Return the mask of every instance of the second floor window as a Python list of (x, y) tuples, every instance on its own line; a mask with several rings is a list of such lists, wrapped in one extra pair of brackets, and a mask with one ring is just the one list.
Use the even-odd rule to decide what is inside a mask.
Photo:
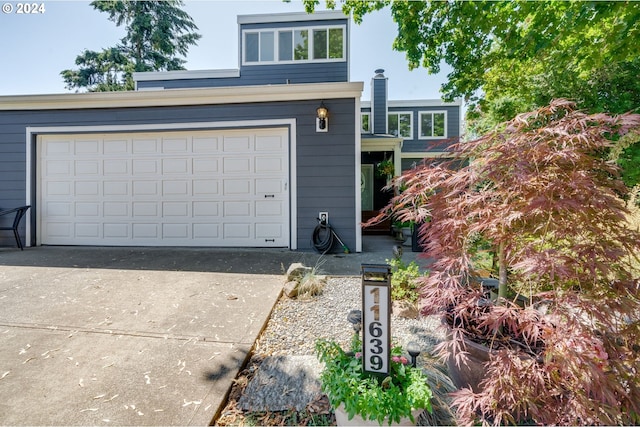
[(264, 63), (310, 61), (332, 61), (345, 59), (344, 27), (317, 27), (306, 29), (253, 30), (247, 30), (243, 32), (244, 42), (244, 63)]
[(400, 112), (398, 113), (389, 113), (388, 118), (387, 133), (391, 135), (398, 136), (407, 139), (412, 139), (412, 112)]
[(432, 112), (419, 112), (419, 139), (442, 138), (446, 138), (446, 112), (442, 111)]

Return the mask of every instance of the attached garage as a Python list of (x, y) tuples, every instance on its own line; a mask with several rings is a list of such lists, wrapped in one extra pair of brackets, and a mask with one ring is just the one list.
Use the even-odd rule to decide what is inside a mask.
[[(19, 230), (27, 245), (187, 246), (206, 247), (278, 247), (296, 250), (313, 250), (311, 238), (320, 212), (329, 212), (331, 223), (349, 249), (361, 251), (359, 105), (362, 83), (320, 83), (151, 91), (39, 95), (0, 97), (0, 208), (31, 205)], [(316, 109), (322, 104), (329, 110), (328, 127), (318, 130)], [(0, 244), (14, 244), (10, 236), (1, 235)]]
[(240, 130), (62, 135), (40, 135), (37, 142), (38, 174), (38, 206), (39, 244), (56, 245), (185, 246), (289, 247), (289, 146), (287, 129), (250, 129)]

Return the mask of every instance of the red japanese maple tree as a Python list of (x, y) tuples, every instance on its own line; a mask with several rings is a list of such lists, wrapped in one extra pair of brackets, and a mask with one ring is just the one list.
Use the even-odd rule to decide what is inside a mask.
[[(425, 246), (425, 257), (432, 260), (430, 275), (421, 282), (423, 314), (441, 314), (451, 329), (451, 339), (439, 346), (440, 355), (454, 355), (459, 364), (465, 361), (465, 339), (483, 343), (493, 349), (478, 393), (464, 387), (453, 395), (460, 422), (496, 424), (527, 422), (570, 425), (613, 424), (636, 424), (640, 422), (640, 281), (636, 263), (640, 252), (640, 233), (629, 228), (625, 222), (625, 188), (615, 165), (607, 161), (606, 152), (617, 137), (640, 127), (640, 114), (626, 114), (614, 117), (604, 114), (588, 115), (576, 110), (572, 101), (554, 100), (549, 106), (518, 116), (480, 138), (453, 146), (453, 159), (438, 164), (426, 163), (395, 179), (394, 185), (402, 189), (374, 221), (390, 215), (402, 221), (413, 220), (421, 224), (419, 234)], [(477, 267), (472, 259), (473, 245), (480, 237), (491, 244), (498, 260), (499, 299), (490, 301), (477, 278)], [(514, 293), (526, 297), (529, 303), (522, 307), (507, 296)]]

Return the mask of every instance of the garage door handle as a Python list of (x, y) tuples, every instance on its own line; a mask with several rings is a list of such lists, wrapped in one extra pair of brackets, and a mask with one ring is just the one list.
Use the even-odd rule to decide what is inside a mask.
[(265, 239), (265, 242), (275, 242), (275, 239)]
[(271, 194), (272, 195), (266, 195), (263, 197), (268, 198), (275, 198), (275, 195)]

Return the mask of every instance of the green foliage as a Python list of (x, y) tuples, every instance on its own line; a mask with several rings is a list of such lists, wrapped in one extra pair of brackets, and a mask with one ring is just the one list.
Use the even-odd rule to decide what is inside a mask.
[(412, 410), (422, 409), (432, 412), (431, 402), (432, 393), (425, 376), (420, 368), (414, 368), (409, 365), (400, 347), (394, 347), (391, 352), (392, 357), (389, 376), (383, 379), (364, 374), (361, 353), (361, 343), (356, 340), (351, 352), (345, 352), (336, 342), (322, 339), (316, 341), (315, 347), (318, 358), (325, 365), (320, 377), (323, 389), (335, 409), (342, 403), (350, 419), (356, 414), (367, 420), (376, 420), (381, 425), (385, 422), (399, 422), (401, 418), (408, 417), (413, 421)]
[(392, 273), (391, 282), (391, 299), (397, 301), (405, 300), (415, 304), (419, 296), (419, 284), (416, 279), (422, 276), (418, 265), (414, 260), (407, 264), (400, 258), (395, 258), (386, 261), (390, 264)]
[[(588, 2), (580, 0), (562, 1), (462, 1), (346, 0), (341, 3), (344, 12), (352, 14), (355, 22), (359, 24), (367, 13), (388, 7), (399, 30), (392, 48), (406, 53), (409, 68), (425, 67), (431, 74), (440, 72), (442, 64), (448, 64), (452, 69), (441, 89), (444, 99), (450, 100), (460, 97), (467, 99), (467, 128), (471, 137), (476, 137), (518, 114), (547, 105), (554, 99), (565, 98), (575, 101), (578, 107), (589, 113), (608, 113), (619, 114), (640, 109), (640, 51), (637, 46), (640, 35), (640, 1), (610, 1)], [(625, 183), (631, 187), (637, 183), (640, 164), (635, 156), (619, 162), (623, 169)], [(316, 0), (305, 0), (308, 11), (320, 3)], [(328, 0), (327, 7), (334, 8), (337, 2)], [(640, 148), (629, 149), (637, 153)]]
[(187, 55), (189, 46), (196, 44), (201, 36), (193, 31), (198, 29), (190, 16), (179, 7), (184, 4), (180, 0), (146, 1), (124, 0), (119, 1), (97, 0), (90, 3), (95, 9), (107, 13), (110, 19), (118, 26), (126, 25), (126, 35), (116, 47), (108, 48), (100, 52), (85, 50), (75, 61), (79, 68), (74, 70), (63, 70), (61, 74), (68, 89), (85, 89), (92, 91), (134, 90), (134, 83), (131, 76), (133, 72), (179, 70), (184, 68), (185, 59), (180, 58)]

